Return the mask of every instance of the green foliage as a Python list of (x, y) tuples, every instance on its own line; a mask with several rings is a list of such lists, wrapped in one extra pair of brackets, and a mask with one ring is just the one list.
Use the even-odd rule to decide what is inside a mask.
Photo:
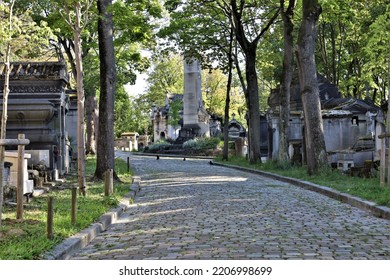
[(123, 87), (117, 89), (115, 100), (115, 104), (114, 127), (114, 132), (117, 138), (119, 138), (123, 132), (127, 132), (134, 131), (132, 125), (133, 124), (132, 115), (129, 113), (132, 112), (131, 104), (126, 92), (124, 91)]
[(8, 12), (9, 14), (8, 6), (1, 2), (0, 7), (0, 53), (5, 53), (6, 43), (10, 41), (12, 53), (10, 61), (23, 60), (32, 60), (30, 59), (38, 60), (49, 59), (56, 55), (49, 45), (49, 39), (55, 38), (52, 31), (44, 21), (37, 23), (33, 21), (31, 8), (23, 10), (19, 9), (16, 6), (13, 10), (12, 25), (12, 30), (9, 30), (8, 19)]
[(179, 122), (181, 117), (180, 114), (181, 109), (182, 111), (183, 106), (182, 102), (179, 100), (174, 100), (169, 104), (170, 108), (169, 112), (168, 113), (168, 124), (175, 128), (179, 127)]
[(190, 139), (183, 143), (183, 148), (186, 149), (195, 149), (197, 146), (197, 139)]
[[(224, 117), (224, 115), (227, 87), (227, 82), (228, 78), (226, 73), (219, 69), (215, 69), (211, 70), (202, 70), (203, 96), (204, 106), (208, 113), (215, 116)], [(241, 87), (237, 80), (233, 80), (230, 91), (230, 107), (229, 109), (230, 115), (235, 114), (236, 117), (240, 122), (245, 123), (244, 113), (245, 109), (243, 109), (245, 106), (245, 97)]]
[(176, 55), (172, 53), (165, 54), (161, 53), (157, 58), (157, 56), (153, 57), (153, 66), (148, 74), (147, 83), (147, 90), (144, 95), (143, 99), (147, 101), (151, 108), (153, 103), (156, 106), (164, 106), (167, 95), (176, 94), (182, 94), (184, 87), (184, 80), (183, 59), (180, 55)]
[[(16, 209), (8, 207), (5, 209), (3, 225), (0, 231), (0, 260), (26, 260), (41, 259), (44, 253), (48, 251), (68, 237), (87, 227), (94, 222), (104, 213), (109, 209), (117, 205), (120, 198), (129, 191), (129, 186), (132, 181), (132, 171), (127, 173), (127, 164), (122, 160), (116, 158), (116, 172), (123, 183), (115, 183), (113, 196), (107, 197), (104, 196), (104, 184), (100, 182), (87, 182), (87, 197), (77, 196), (77, 203), (78, 207), (75, 226), (71, 224), (71, 190), (69, 189), (52, 191), (48, 194), (34, 198), (24, 210), (24, 219), (21, 223), (15, 220)], [(50, 195), (54, 199), (54, 238), (50, 240), (46, 238), (46, 228), (47, 198)], [(96, 158), (88, 158), (86, 168), (86, 174), (91, 177), (95, 169)], [(66, 185), (72, 184), (76, 182), (77, 178), (67, 178)]]
[(148, 148), (144, 150), (147, 151), (156, 152), (160, 151), (167, 150), (173, 146), (174, 145), (163, 140), (161, 140), (153, 144), (146, 147)]
[(338, 85), (341, 92), (344, 96), (352, 96), (356, 98), (364, 98), (368, 89), (372, 99), (378, 104), (385, 98), (386, 88), (389, 70), (387, 64), (389, 49), (388, 39), (390, 34), (389, 27), (389, 19), (390, 15), (389, 4), (384, 1), (374, 0), (369, 2), (360, 0), (350, 2), (346, 1), (327, 0), (322, 2), (323, 12), (320, 19), (318, 31), (318, 49), (316, 55), (318, 68), (319, 72), (323, 74), (332, 82)]
[(221, 141), (220, 138), (216, 137), (210, 137), (212, 138), (207, 137), (203, 137), (201, 138), (197, 138), (189, 140), (182, 144), (184, 149), (203, 150), (216, 149), (219, 145)]
[(137, 132), (140, 134), (149, 134), (150, 124), (150, 114), (151, 106), (145, 101), (144, 96), (136, 97), (131, 96), (129, 97), (125, 91), (121, 90), (122, 91), (117, 91), (117, 95), (115, 103), (115, 134), (118, 138), (123, 132)]

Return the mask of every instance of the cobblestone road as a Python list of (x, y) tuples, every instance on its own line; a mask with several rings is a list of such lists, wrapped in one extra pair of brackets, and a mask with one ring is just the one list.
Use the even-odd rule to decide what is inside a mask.
[(140, 157), (131, 155), (131, 165), (142, 180), (140, 193), (136, 196), (135, 203), (109, 229), (98, 236), (86, 247), (73, 256), (73, 259), (270, 259), (390, 259), (390, 221), (374, 217), (366, 212), (316, 193), (260, 176), (208, 164), (208, 160), (171, 158)]

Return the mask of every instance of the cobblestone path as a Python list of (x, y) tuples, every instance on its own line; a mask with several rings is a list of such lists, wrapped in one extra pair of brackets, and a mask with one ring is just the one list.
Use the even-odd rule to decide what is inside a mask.
[[(390, 221), (374, 217), (366, 212), (313, 192), (291, 185), (256, 175), (208, 164), (208, 160), (173, 158), (140, 157), (131, 155), (131, 166), (141, 178), (141, 189), (133, 205), (109, 229), (98, 236), (86, 247), (73, 256), (74, 259), (241, 259), (390, 259)], [(121, 156), (129, 156), (123, 152)]]

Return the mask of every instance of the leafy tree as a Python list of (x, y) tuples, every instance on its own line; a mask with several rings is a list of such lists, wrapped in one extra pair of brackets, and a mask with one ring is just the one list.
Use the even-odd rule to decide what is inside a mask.
[(175, 100), (170, 103), (170, 109), (168, 113), (168, 124), (172, 126), (175, 130), (179, 127), (179, 122), (181, 117), (180, 115), (180, 111), (181, 111), (183, 107), (183, 103), (179, 100)]
[(133, 123), (132, 120), (133, 116), (132, 114), (132, 110), (134, 109), (131, 105), (131, 103), (127, 94), (122, 88), (118, 88), (116, 92), (115, 99), (115, 103), (116, 103), (115, 107), (114, 122), (114, 133), (115, 137), (119, 138), (123, 132), (127, 131), (127, 132), (131, 131), (135, 131), (132, 128)]
[[(32, 9), (21, 5), (20, 1), (15, 1), (13, 8), (14, 17), (13, 24), (14, 25), (12, 39), (10, 43), (11, 45), (12, 51), (10, 59), (13, 61), (30, 60), (50, 60), (56, 57), (56, 53), (53, 47), (49, 45), (49, 40), (55, 38), (55, 37), (51, 29), (46, 22), (42, 21), (37, 23), (33, 19), (33, 14)], [(1, 21), (0, 33), (7, 29), (6, 16), (5, 12), (1, 12), (0, 23)], [(4, 55), (6, 51), (6, 40), (0, 40), (0, 57)], [(4, 1), (4, 4), (12, 1)]]
[(251, 163), (261, 162), (260, 143), (260, 119), (258, 75), (256, 69), (256, 60), (257, 48), (262, 38), (275, 21), (279, 13), (279, 7), (270, 5), (262, 2), (260, 4), (256, 1), (241, 1), (231, 0), (228, 8), (232, 17), (232, 24), (235, 36), (244, 54), (245, 60), (246, 89), (245, 94), (248, 111), (249, 133), (249, 158)]
[(373, 91), (372, 96), (372, 100), (377, 101), (382, 101), (388, 98), (386, 95), (386, 88), (390, 87), (390, 37), (390, 4), (384, 5), (383, 3), (376, 8), (381, 12), (369, 26), (368, 35), (368, 40), (367, 45), (362, 48), (368, 59), (363, 71), (368, 78), (368, 84)]
[(203, 92), (204, 98), (204, 103), (205, 107), (209, 113), (209, 114), (214, 115), (221, 117), (224, 116), (224, 104), (226, 100), (226, 90), (227, 78), (225, 74), (219, 69), (213, 70), (202, 70), (203, 83), (204, 93)]
[(54, 4), (65, 21), (71, 29), (73, 33), (74, 52), (76, 67), (77, 95), (77, 109), (78, 113), (77, 122), (77, 139), (78, 175), (78, 185), (80, 194), (86, 196), (85, 169), (85, 121), (84, 117), (85, 107), (85, 98), (83, 72), (82, 46), (81, 34), (83, 30), (89, 23), (90, 17), (89, 10), (94, 0), (86, 0), (80, 1), (70, 0), (59, 3), (53, 0), (53, 4)]
[[(122, 0), (120, 1), (114, 1), (110, 10), (113, 12), (114, 36), (114, 43), (115, 57), (117, 72), (116, 86), (117, 94), (115, 101), (115, 133), (118, 137), (122, 132), (129, 131), (137, 131), (141, 133), (145, 131), (145, 116), (147, 115), (147, 122), (149, 122), (149, 117), (147, 113), (141, 112), (137, 112), (141, 107), (145, 109), (144, 103), (140, 104), (134, 103), (134, 99), (125, 96), (124, 86), (127, 84), (134, 84), (138, 73), (146, 72), (150, 64), (149, 59), (142, 55), (142, 49), (148, 49), (153, 50), (156, 43), (153, 39), (155, 35), (155, 30), (159, 23), (158, 21), (161, 16), (162, 10), (160, 3), (156, 0), (149, 0), (127, 1)], [(127, 120), (126, 125), (116, 124), (117, 120)], [(123, 110), (126, 108), (130, 108), (130, 110)], [(150, 106), (146, 112), (149, 112)]]
[(150, 116), (151, 106), (149, 101), (146, 97), (145, 95), (138, 96), (140, 97), (130, 99), (132, 111), (133, 113), (131, 119), (132, 124), (133, 122), (133, 127), (132, 131), (137, 131), (141, 134), (145, 134), (147, 135), (152, 133), (150, 125)]
[(147, 88), (146, 92), (145, 97), (150, 105), (150, 109), (153, 104), (156, 106), (164, 106), (167, 95), (178, 94), (182, 94), (184, 87), (184, 81), (183, 58), (179, 55), (175, 55), (171, 53), (160, 53), (158, 56), (156, 55), (153, 57), (151, 70), (149, 71), (147, 81)]
[(380, 43), (377, 45), (379, 37), (388, 38), (388, 23), (381, 24), (378, 30), (378, 23), (384, 19), (389, 17), (388, 5), (385, 1), (375, 0), (369, 2), (360, 0), (350, 2), (344, 1), (327, 0), (321, 2), (324, 10), (319, 23), (319, 29), (318, 45), (316, 57), (318, 62), (318, 68), (319, 72), (324, 73), (327, 79), (336, 84), (344, 96), (351, 96), (357, 98), (363, 98), (369, 95), (378, 105), (385, 96), (386, 87), (385, 87), (388, 70), (384, 67), (383, 58), (387, 56), (389, 50)]

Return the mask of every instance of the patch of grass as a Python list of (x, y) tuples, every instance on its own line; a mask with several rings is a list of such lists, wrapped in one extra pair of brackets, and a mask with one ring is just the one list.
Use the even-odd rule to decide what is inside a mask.
[[(3, 212), (3, 216), (4, 220), (0, 229), (0, 260), (22, 260), (41, 259), (45, 252), (49, 251), (66, 238), (75, 234), (97, 220), (100, 216), (111, 208), (116, 206), (121, 198), (127, 193), (132, 182), (132, 171), (127, 173), (127, 163), (120, 159), (116, 159), (116, 172), (122, 182), (114, 184), (114, 192), (112, 196), (108, 197), (104, 196), (104, 182), (90, 182), (87, 177), (87, 194), (85, 197), (77, 195), (77, 204), (76, 225), (71, 224), (71, 189), (57, 190), (53, 190), (48, 193), (33, 199), (24, 210), (23, 221), (16, 221), (16, 209), (12, 207), (4, 207)], [(54, 238), (50, 240), (46, 237), (47, 202), (48, 196), (53, 197), (54, 203)], [(95, 170), (96, 162), (96, 158), (88, 157), (86, 165), (86, 176), (91, 178)], [(77, 185), (77, 176), (66, 178), (64, 186)]]
[(311, 176), (308, 175), (305, 167), (292, 166), (287, 163), (279, 163), (270, 161), (260, 164), (250, 164), (245, 158), (231, 156), (227, 162), (218, 157), (217, 156), (216, 161), (229, 164), (260, 170), (311, 182), (332, 188), (341, 192), (350, 194), (366, 200), (372, 201), (380, 205), (390, 207), (390, 188), (380, 186), (379, 178), (376, 177), (372, 178), (368, 178), (352, 177), (343, 173), (338, 170), (334, 170), (330, 168), (323, 168), (319, 174)]

